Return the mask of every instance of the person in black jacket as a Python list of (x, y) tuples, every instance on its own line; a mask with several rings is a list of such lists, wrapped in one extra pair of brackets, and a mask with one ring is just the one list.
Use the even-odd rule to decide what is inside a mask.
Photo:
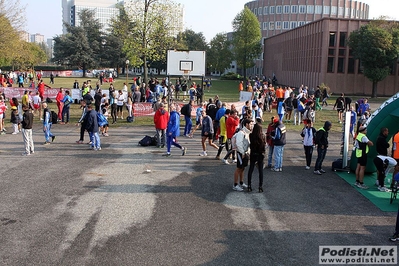
[[(384, 160), (380, 156), (376, 156), (373, 161), (377, 169), (377, 175), (378, 189), (381, 191), (386, 192), (390, 192), (390, 190), (386, 188), (385, 188), (384, 184), (385, 176), (385, 170), (387, 165), (384, 164)], [(384, 127), (380, 129), (380, 133), (377, 139), (376, 143), (376, 147), (377, 155), (388, 156), (388, 149), (390, 145), (387, 140), (387, 137), (389, 133), (388, 128)]]
[(326, 155), (327, 150), (328, 146), (328, 132), (331, 128), (332, 125), (330, 121), (326, 121), (323, 127), (319, 129), (316, 133), (316, 138), (315, 143), (317, 146), (317, 153), (318, 155), (316, 161), (314, 170), (314, 174), (320, 175), (326, 171), (322, 169), (322, 163)]
[(33, 115), (32, 110), (28, 108), (30, 107), (27, 105), (23, 105), (22, 108), (24, 112), (23, 117), (23, 119), (21, 123), (22, 125), (22, 132), (25, 149), (25, 152), (21, 155), (26, 156), (30, 155), (34, 153), (34, 144), (32, 136), (33, 119)]
[(248, 193), (252, 191), (251, 181), (254, 168), (256, 163), (258, 164), (259, 180), (259, 193), (264, 192), (262, 187), (263, 183), (263, 165), (266, 142), (265, 136), (262, 131), (262, 126), (256, 123), (255, 124), (252, 131), (249, 135), (250, 143), (250, 165), (248, 173), (248, 189), (247, 187)]
[(97, 112), (92, 108), (92, 104), (88, 104), (87, 107), (87, 112), (85, 118), (85, 127), (88, 132), (90, 137), (91, 149), (96, 150), (101, 150), (101, 146), (99, 134), (99, 127), (97, 117)]

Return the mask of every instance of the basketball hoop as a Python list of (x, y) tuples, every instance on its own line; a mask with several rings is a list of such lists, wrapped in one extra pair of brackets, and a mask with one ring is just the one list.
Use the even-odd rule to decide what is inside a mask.
[(188, 80), (189, 79), (190, 71), (188, 70), (183, 70), (183, 76), (182, 74), (183, 78), (183, 79)]

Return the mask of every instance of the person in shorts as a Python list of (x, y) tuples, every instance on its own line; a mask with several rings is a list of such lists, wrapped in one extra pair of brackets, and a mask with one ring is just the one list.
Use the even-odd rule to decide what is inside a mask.
[(248, 119), (245, 119), (242, 124), (243, 125), (242, 129), (238, 132), (236, 136), (237, 158), (237, 166), (234, 175), (234, 181), (233, 190), (238, 191), (242, 191), (248, 187), (243, 181), (245, 167), (248, 166), (249, 157), (250, 151), (250, 145), (249, 134), (251, 131), (252, 120)]
[(373, 146), (373, 142), (370, 141), (366, 135), (367, 133), (367, 129), (364, 125), (359, 128), (359, 132), (356, 138), (355, 144), (356, 150), (357, 163), (356, 174), (356, 181), (355, 186), (362, 189), (368, 189), (368, 187), (363, 183), (365, 168), (366, 170), (367, 160), (367, 154), (369, 150), (369, 146)]
[(215, 148), (215, 149), (219, 149), (217, 145), (213, 143), (213, 137), (214, 131), (213, 126), (213, 122), (210, 116), (208, 115), (206, 115), (206, 110), (202, 110), (202, 132), (201, 130), (202, 145), (203, 151), (198, 155), (203, 156), (207, 156), (206, 146), (205, 142), (207, 138), (208, 140), (209, 145)]

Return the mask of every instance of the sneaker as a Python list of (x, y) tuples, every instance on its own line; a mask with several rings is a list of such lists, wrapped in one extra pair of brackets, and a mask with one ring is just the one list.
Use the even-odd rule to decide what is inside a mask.
[(277, 172), (281, 171), (279, 169), (281, 168), (271, 168), (271, 171)]
[(123, 116), (121, 116), (122, 121), (123, 120)]
[(321, 172), (319, 173), (326, 173), (326, 171), (322, 169), (318, 170)]
[(367, 188), (369, 187), (364, 184), (360, 184), (359, 182), (358, 188), (365, 189), (369, 189)]
[(220, 156), (216, 156), (215, 158), (216, 160), (220, 160)]
[(99, 151), (101, 151), (101, 147), (100, 147), (96, 149)]
[(51, 143), (49, 142), (44, 142), (43, 145), (47, 145)]
[(3, 130), (1, 133), (0, 131), (0, 135), (5, 135), (6, 134)]
[(186, 147), (183, 147), (182, 150), (182, 156), (184, 156), (185, 155), (187, 150)]
[(206, 151), (204, 151), (200, 153), (199, 156), (207, 156), (207, 155)]
[(231, 164), (225, 159), (222, 159), (223, 163), (227, 165)]
[(170, 157), (172, 155), (170, 153), (166, 153), (161, 156), (167, 157)]
[(238, 191), (243, 191), (243, 188), (239, 185), (235, 185), (237, 186), (233, 186), (233, 190)]
[(76, 141), (77, 144), (83, 144), (83, 141), (79, 140), (80, 141)]
[(92, 141), (91, 141), (86, 144), (91, 145), (92, 145)]
[(30, 154), (34, 154), (36, 152), (32, 151), (31, 150)]
[(235, 159), (231, 162), (236, 163), (237, 163), (237, 160)]
[(384, 186), (383, 187), (379, 186), (378, 189), (379, 191), (384, 192), (390, 192), (392, 191)]
[(393, 236), (388, 239), (393, 242), (399, 241), (399, 234), (394, 234)]
[(247, 186), (244, 182), (243, 184), (240, 184), (241, 188), (248, 188), (248, 184)]
[(54, 141), (56, 137), (57, 136), (52, 136), (52, 142), (54, 142)]
[(10, 133), (13, 135), (19, 134), (16, 132), (12, 132), (14, 133)]
[(308, 170), (310, 169), (310, 166), (306, 166), (305, 169)]
[(22, 156), (30, 156), (30, 153), (28, 153), (24, 152), (23, 154), (22, 152)]
[(318, 175), (322, 175), (322, 174), (319, 170), (315, 170), (314, 173), (314, 174)]
[(282, 172), (282, 168), (278, 168), (278, 171), (281, 172)]

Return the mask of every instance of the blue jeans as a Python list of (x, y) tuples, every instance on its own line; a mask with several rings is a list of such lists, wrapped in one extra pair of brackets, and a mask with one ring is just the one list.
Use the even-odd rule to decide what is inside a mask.
[(101, 147), (101, 144), (99, 134), (98, 132), (89, 132), (90, 140), (92, 142), (91, 147), (93, 148), (97, 148), (97, 149)]
[(190, 134), (192, 126), (192, 123), (191, 116), (185, 116), (185, 124), (184, 135)]
[(274, 168), (282, 168), (283, 158), (283, 156), (284, 146), (274, 146), (274, 149), (273, 154), (275, 158), (275, 164)]
[(167, 153), (170, 153), (171, 146), (174, 145), (174, 146), (180, 148), (178, 149), (182, 149), (182, 146), (180, 145), (176, 142), (175, 141), (175, 137), (173, 136), (169, 136), (168, 134), (167, 139)]
[(70, 105), (66, 106), (64, 106), (62, 110), (62, 122), (65, 122), (64, 120), (65, 114), (66, 116), (66, 122), (70, 122), (69, 121), (70, 115), (69, 109), (70, 111)]
[(44, 132), (45, 136), (45, 140), (46, 142), (50, 142), (50, 138), (54, 136), (51, 132), (51, 129), (52, 123), (49, 123)]
[(315, 169), (314, 169), (315, 171), (318, 170), (322, 169), (322, 163), (326, 155), (327, 148), (326, 150), (326, 148), (322, 149), (321, 147), (318, 147), (317, 150), (318, 155), (317, 158), (315, 165)]
[(268, 168), (270, 166), (271, 168), (272, 164), (272, 159), (274, 150), (274, 146), (269, 146), (268, 157), (268, 166), (267, 164)]

